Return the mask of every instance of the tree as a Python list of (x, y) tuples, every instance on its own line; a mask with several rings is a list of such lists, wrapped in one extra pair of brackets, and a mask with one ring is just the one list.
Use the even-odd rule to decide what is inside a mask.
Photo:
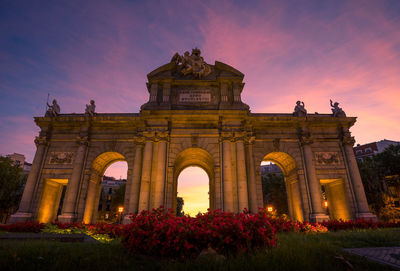
[(270, 174), (262, 176), (262, 189), (263, 193), (264, 205), (273, 205), (277, 213), (281, 215), (284, 214), (288, 214), (288, 210), (287, 197), (285, 181), (283, 176), (279, 174)]
[(183, 208), (184, 202), (183, 198), (181, 197), (177, 197), (177, 201), (176, 214), (178, 216), (184, 216)]
[(126, 187), (126, 184), (124, 183), (120, 185), (118, 189), (116, 189), (112, 196), (112, 198), (111, 207), (112, 211), (117, 212), (119, 207), (124, 205), (124, 199)]
[[(389, 176), (393, 180), (398, 182), (400, 173), (400, 145), (391, 145), (382, 152), (375, 155), (370, 158), (368, 157), (362, 161), (358, 161), (359, 170), (363, 182), (364, 188), (368, 202), (373, 212), (385, 220), (389, 220), (391, 215), (394, 219), (394, 216), (400, 215), (400, 213), (392, 208), (388, 203), (388, 198), (390, 197), (386, 180)], [(396, 184), (400, 186), (400, 183)]]
[(19, 165), (17, 165), (9, 158), (0, 156), (0, 221), (4, 223), (8, 220), (9, 216), (17, 210), (20, 201), (22, 196), (24, 186), (26, 182), (27, 176)]

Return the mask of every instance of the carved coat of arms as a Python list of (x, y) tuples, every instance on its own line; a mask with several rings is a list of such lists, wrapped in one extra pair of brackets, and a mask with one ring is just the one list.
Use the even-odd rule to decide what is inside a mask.
[(316, 164), (319, 165), (338, 165), (340, 162), (339, 158), (339, 154), (336, 152), (316, 152), (315, 155)]
[(201, 51), (197, 48), (193, 49), (192, 50), (191, 56), (188, 51), (185, 52), (183, 56), (182, 56), (177, 53), (172, 57), (171, 62), (176, 63), (180, 72), (184, 75), (192, 74), (196, 78), (201, 78), (205, 77), (211, 73), (211, 68), (204, 60), (202, 56), (201, 58)]
[(72, 162), (72, 158), (74, 154), (73, 152), (51, 152), (50, 155), (50, 159), (49, 164), (71, 164)]

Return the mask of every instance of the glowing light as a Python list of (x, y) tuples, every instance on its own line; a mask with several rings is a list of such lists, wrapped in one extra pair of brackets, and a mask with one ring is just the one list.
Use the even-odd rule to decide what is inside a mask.
[(209, 207), (209, 179), (207, 173), (202, 169), (198, 167), (188, 167), (182, 171), (178, 178), (178, 197), (182, 197), (184, 201), (183, 210), (186, 215), (195, 216), (200, 212), (202, 213), (206, 212)]
[(272, 212), (273, 211), (273, 207), (272, 206), (268, 206), (267, 209), (268, 212)]
[(119, 213), (121, 213), (125, 210), (124, 209), (123, 207), (119, 207), (118, 210)]
[(328, 207), (328, 202), (326, 200), (324, 203), (325, 208), (326, 207)]

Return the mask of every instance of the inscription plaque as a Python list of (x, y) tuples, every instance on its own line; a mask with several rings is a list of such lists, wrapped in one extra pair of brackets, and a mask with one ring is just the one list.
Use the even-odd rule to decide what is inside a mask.
[(180, 93), (179, 96), (179, 102), (190, 102), (188, 103), (197, 102), (211, 102), (211, 94), (210, 92), (206, 90), (205, 91), (197, 90), (199, 91), (184, 92)]

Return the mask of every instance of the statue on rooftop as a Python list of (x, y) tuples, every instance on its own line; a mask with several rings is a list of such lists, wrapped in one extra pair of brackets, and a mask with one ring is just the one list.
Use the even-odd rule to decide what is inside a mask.
[(333, 114), (331, 115), (334, 117), (346, 117), (346, 115), (344, 111), (338, 106), (340, 104), (337, 102), (333, 103), (331, 99), (330, 102), (330, 106), (332, 107), (331, 109)]
[(306, 116), (307, 116), (307, 110), (305, 108), (304, 102), (300, 101), (298, 101), (297, 100), (296, 105), (294, 109), (293, 116), (301, 117)]
[(46, 117), (55, 117), (59, 115), (60, 113), (60, 107), (57, 103), (56, 99), (54, 99), (51, 106), (47, 101), (47, 106), (48, 108), (45, 114)]
[(193, 49), (192, 50), (191, 56), (188, 51), (185, 52), (183, 56), (182, 56), (177, 53), (175, 53), (171, 60), (171, 62), (176, 63), (180, 69), (180, 72), (184, 75), (192, 74), (197, 78), (201, 78), (205, 77), (211, 73), (211, 68), (204, 60), (202, 56), (201, 58), (201, 51), (197, 48)]
[(90, 104), (86, 104), (85, 114), (90, 116), (94, 116), (95, 114), (95, 102), (94, 100), (90, 100)]

